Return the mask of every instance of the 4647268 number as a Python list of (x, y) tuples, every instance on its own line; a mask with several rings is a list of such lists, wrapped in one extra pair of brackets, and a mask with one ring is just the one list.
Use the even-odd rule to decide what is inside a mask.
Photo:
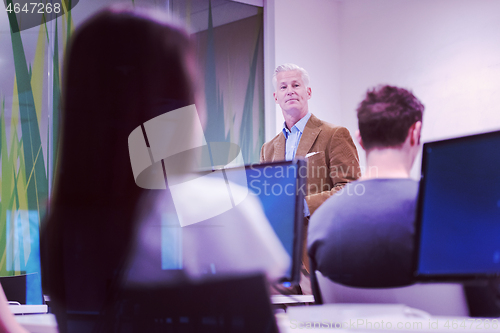
[(499, 321), (496, 319), (491, 320), (487, 319), (477, 319), (472, 318), (460, 321), (456, 320), (447, 320), (443, 326), (449, 329), (499, 329)]
[(18, 3), (9, 3), (6, 9), (7, 12), (11, 13), (13, 12), (17, 14), (21, 12), (28, 13), (32, 13), (43, 14), (47, 13), (49, 14), (53, 12), (57, 14), (61, 12), (61, 4), (57, 3), (51, 4), (53, 3), (25, 3), (23, 7)]

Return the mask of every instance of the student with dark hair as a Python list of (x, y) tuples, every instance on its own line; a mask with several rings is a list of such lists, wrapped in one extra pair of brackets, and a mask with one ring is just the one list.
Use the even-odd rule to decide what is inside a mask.
[(323, 275), (340, 284), (357, 287), (393, 287), (411, 284), (411, 263), (418, 182), (409, 178), (411, 168), (420, 148), (420, 136), (424, 106), (410, 91), (401, 88), (385, 85), (369, 90), (357, 110), (359, 130), (356, 134), (361, 145), (366, 150), (366, 172), (359, 180), (348, 184), (339, 192), (326, 201), (312, 216), (309, 227), (308, 240), (308, 251), (311, 262), (311, 268), (320, 271)]
[[(169, 189), (161, 191), (141, 188), (136, 184), (129, 154), (129, 135), (146, 122), (161, 115), (190, 106), (202, 100), (198, 94), (193, 46), (186, 32), (171, 22), (166, 15), (150, 10), (114, 6), (100, 12), (77, 29), (71, 42), (64, 65), (60, 143), (56, 178), (48, 218), (44, 226), (41, 245), (44, 289), (50, 296), (52, 308), (57, 318), (59, 332), (92, 332), (108, 303), (129, 275), (134, 283), (148, 282), (141, 278), (161, 280), (155, 273), (163, 270), (161, 266), (145, 271), (150, 255), (140, 246), (149, 246), (154, 253), (162, 252), (154, 238), (136, 240), (142, 236), (152, 237), (161, 233), (159, 223), (176, 215)], [(198, 242), (192, 252), (186, 251), (192, 271), (199, 272), (195, 256), (222, 264), (225, 273), (236, 272), (261, 271), (273, 277), (286, 270), (289, 258), (254, 198), (250, 198), (229, 212), (238, 218), (231, 226), (240, 224), (246, 233), (238, 233), (223, 225), (225, 215), (214, 217), (219, 224), (203, 233), (206, 243)], [(195, 188), (191, 193), (184, 191), (182, 200), (191, 202), (193, 212), (199, 211)], [(154, 223), (153, 233), (138, 233), (143, 220)], [(171, 136), (167, 125), (165, 147), (179, 144), (180, 139)], [(239, 253), (255, 256), (254, 261), (246, 261), (242, 258), (233, 258)], [(202, 123), (205, 116), (203, 104), (195, 104)], [(222, 238), (217, 230), (232, 230), (230, 243), (226, 232)], [(145, 256), (135, 255), (133, 250)]]
[(64, 64), (60, 142), (56, 179), (50, 204), (50, 212), (43, 231), (41, 243), (44, 289), (51, 297), (52, 307), (57, 317), (60, 332), (72, 331), (65, 323), (66, 310), (78, 313), (97, 313), (119, 277), (132, 234), (136, 204), (145, 190), (135, 184), (130, 163), (127, 142), (129, 134), (140, 124), (167, 111), (194, 103), (193, 89), (194, 83), (184, 56), (191, 48), (188, 36), (181, 30), (173, 26), (153, 21), (147, 16), (116, 8), (101, 12), (85, 23), (75, 32)]

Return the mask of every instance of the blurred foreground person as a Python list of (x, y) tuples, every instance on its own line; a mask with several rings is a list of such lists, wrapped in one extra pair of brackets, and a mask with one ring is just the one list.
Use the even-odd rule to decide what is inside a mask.
[[(139, 127), (148, 134), (147, 122), (164, 114), (194, 105), (197, 99), (195, 58), (189, 36), (160, 13), (119, 6), (104, 10), (87, 21), (75, 33), (65, 60), (60, 145), (56, 178), (49, 215), (42, 236), (42, 261), (45, 292), (49, 294), (60, 332), (92, 332), (109, 302), (124, 285), (156, 283), (174, 283), (179, 280), (217, 274), (228, 275), (262, 271), (271, 279), (278, 278), (289, 264), (289, 258), (265, 217), (255, 198), (249, 196), (233, 208), (199, 223), (181, 227), (176, 210), (181, 205), (190, 205), (190, 211), (196, 213), (202, 209), (204, 197), (198, 192), (210, 189), (215, 197), (228, 189), (215, 186), (208, 179), (200, 189), (189, 184), (176, 191), (175, 202), (168, 187), (163, 191), (140, 188), (135, 182), (129, 152), (129, 137)], [(164, 147), (186, 144), (168, 132), (173, 128), (165, 123)], [(197, 104), (198, 113), (191, 125), (196, 128), (196, 121), (203, 123), (205, 115), (203, 105)], [(153, 138), (145, 136), (145, 146), (153, 142)], [(245, 190), (234, 187), (234, 195)]]
[(3, 289), (0, 285), (0, 333), (27, 333), (29, 332), (25, 329), (16, 321), (14, 316), (10, 310), (8, 304), (8, 302), (4, 293)]

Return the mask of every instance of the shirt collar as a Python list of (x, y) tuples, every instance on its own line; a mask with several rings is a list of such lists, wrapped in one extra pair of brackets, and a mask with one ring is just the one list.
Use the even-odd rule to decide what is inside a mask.
[(300, 132), (302, 134), (306, 125), (306, 124), (311, 116), (311, 114), (309, 111), (305, 116), (298, 121), (292, 128), (291, 130), (289, 130), (287, 129), (285, 121), (283, 124), (283, 128), (282, 130), (285, 136), (285, 138), (288, 138), (288, 134), (292, 132), (290, 132), (295, 126)]

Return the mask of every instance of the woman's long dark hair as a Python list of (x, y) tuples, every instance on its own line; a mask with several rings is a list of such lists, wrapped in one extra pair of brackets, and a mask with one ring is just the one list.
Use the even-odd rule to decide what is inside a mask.
[(42, 235), (42, 256), (44, 292), (49, 294), (58, 318), (60, 332), (66, 332), (65, 316), (66, 312), (91, 313), (100, 311), (111, 286), (115, 285), (131, 241), (137, 203), (145, 190), (135, 185), (128, 149), (128, 135), (146, 121), (168, 111), (194, 104), (194, 79), (190, 61), (194, 61), (192, 46), (187, 34), (160, 15), (149, 10), (138, 10), (121, 7), (111, 7), (94, 16), (79, 28), (72, 39), (64, 66), (61, 132), (56, 178), (48, 217)]

